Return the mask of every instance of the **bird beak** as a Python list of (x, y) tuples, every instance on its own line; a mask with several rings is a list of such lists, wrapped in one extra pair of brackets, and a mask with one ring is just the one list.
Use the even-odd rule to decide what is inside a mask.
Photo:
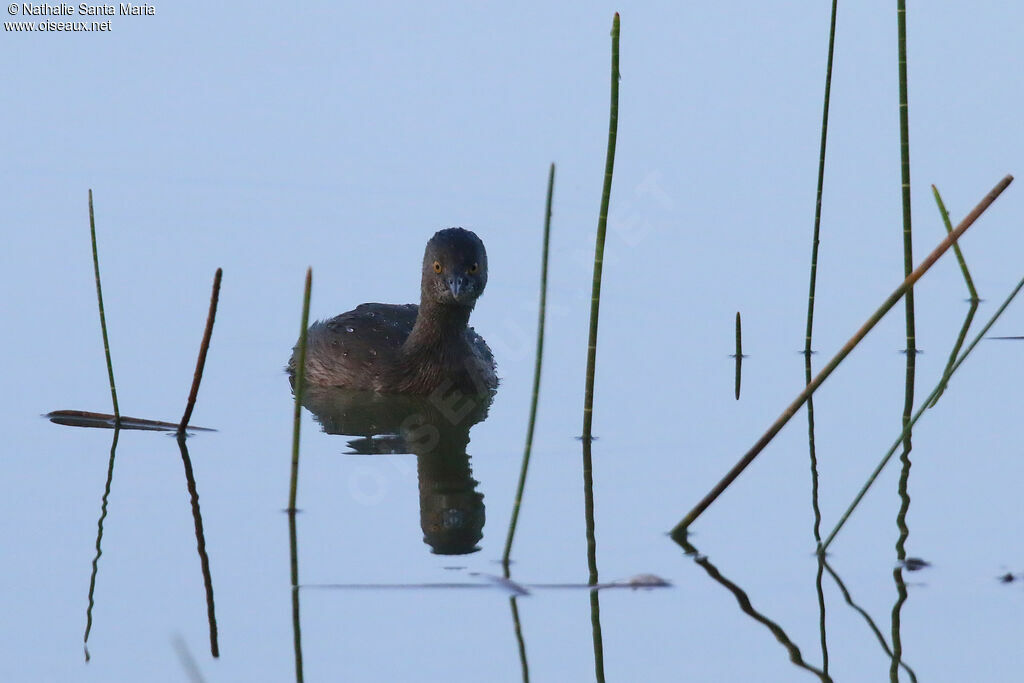
[(447, 283), (451, 292), (456, 300), (460, 299), (460, 294), (464, 292), (467, 288), (468, 282), (467, 278), (460, 276), (456, 276), (448, 279)]

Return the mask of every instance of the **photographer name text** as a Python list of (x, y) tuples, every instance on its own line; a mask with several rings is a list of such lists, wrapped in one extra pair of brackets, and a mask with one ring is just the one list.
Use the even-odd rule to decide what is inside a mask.
[(80, 16), (154, 16), (156, 12), (156, 6), (146, 3), (136, 4), (132, 3), (108, 4), (94, 4), (82, 3), (77, 6), (65, 3), (54, 4), (42, 3), (21, 3), (21, 14), (25, 16), (53, 16), (57, 17)]

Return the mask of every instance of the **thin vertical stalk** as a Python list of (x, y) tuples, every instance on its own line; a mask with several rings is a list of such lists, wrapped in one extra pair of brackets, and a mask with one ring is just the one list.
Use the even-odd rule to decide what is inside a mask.
[(619, 79), (620, 81), (619, 59), (620, 16), (617, 12), (614, 17), (612, 30), (611, 87), (609, 126), (605, 171), (596, 239), (592, 291), (585, 388), (583, 429), (582, 438), (589, 441), (592, 437), (592, 416), (597, 338), (604, 248), (612, 182), (617, 134)]
[(101, 328), (113, 408), (115, 424), (120, 421), (120, 417), (107, 330), (102, 293), (96, 235), (92, 189), (88, 190), (88, 202), (93, 263)]
[[(611, 87), (609, 129), (605, 172), (596, 238), (585, 390), (583, 431), (582, 435), (585, 512), (587, 527), (587, 552), (589, 572), (588, 585), (598, 585), (592, 463), (592, 437), (593, 393), (596, 358), (596, 351), (603, 256), (615, 155), (618, 115), (620, 15), (615, 13), (612, 30)], [(599, 598), (596, 591), (591, 591), (591, 617), (596, 679), (600, 683), (604, 681), (603, 641), (601, 630)]]
[(741, 322), (740, 311), (737, 311), (735, 321), (736, 352), (735, 355), (735, 399), (739, 400), (740, 396), (741, 384), (742, 360), (743, 358), (742, 347)]
[(295, 377), (295, 404), (293, 420), (293, 434), (289, 505), (286, 511), (289, 519), (290, 569), (292, 600), (293, 642), (296, 674), (296, 681), (300, 683), (304, 680), (301, 639), (296, 514), (296, 505), (302, 397), (304, 392), (307, 336), (312, 277), (312, 270), (308, 267), (305, 280), (301, 326), (297, 354), (297, 367)]
[(306, 365), (307, 335), (312, 277), (312, 270), (308, 267), (306, 275), (304, 291), (301, 327), (297, 353), (297, 366), (295, 374), (295, 399), (293, 421), (292, 453), (289, 504), (287, 510), (293, 513), (296, 509), (297, 487), (302, 399), (304, 388)]
[[(598, 580), (597, 563), (597, 536), (594, 518), (594, 461), (591, 453), (594, 410), (594, 369), (597, 359), (597, 323), (601, 300), (601, 268), (604, 262), (604, 238), (608, 223), (608, 207), (611, 197), (611, 176), (615, 166), (615, 137), (618, 126), (618, 33), (620, 29), (620, 20), (617, 11), (611, 25), (611, 101), (608, 119), (608, 149), (604, 164), (604, 185), (601, 191), (601, 209), (597, 219), (597, 238), (594, 250), (594, 283), (590, 303), (590, 337), (587, 344), (587, 382), (584, 397), (583, 420), (583, 477), (584, 505), (587, 522), (587, 562), (590, 573), (588, 581), (589, 586), (597, 586)], [(601, 632), (601, 605), (596, 591), (592, 591), (590, 599), (590, 615), (592, 635), (594, 643), (594, 669), (598, 682), (604, 681), (604, 647)]]
[(512, 545), (517, 525), (530, 459), (538, 404), (542, 365), (546, 308), (546, 296), (550, 229), (554, 180), (555, 176), (555, 164), (551, 163), (549, 170), (547, 189), (543, 239), (537, 338), (533, 384), (530, 411), (523, 457), (515, 499), (502, 560), (506, 578), (508, 578), (508, 567)]
[(178, 434), (184, 434), (190, 420), (196, 400), (199, 387), (202, 377), (215, 319), (218, 304), (220, 287), (222, 276), (222, 269), (218, 268), (215, 273), (207, 320), (198, 356), (192, 384), (185, 411), (178, 428)]
[[(899, 104), (901, 183), (904, 256), (904, 276), (908, 276), (913, 271), (911, 204), (911, 185), (910, 174), (907, 66), (906, 23), (906, 0), (897, 0), (898, 36)], [(905, 299), (906, 327), (906, 350), (908, 354), (916, 353), (916, 342), (913, 288), (907, 291)]]
[(823, 189), (829, 111), (830, 91), (833, 63), (837, 9), (837, 0), (833, 0), (832, 4), (826, 72), (819, 158), (814, 225), (813, 230), (811, 263), (805, 341), (805, 354), (811, 354), (814, 306), (816, 285), (816, 277)]
[[(823, 105), (814, 221), (804, 350), (805, 362), (805, 384), (811, 384), (812, 378), (811, 357), (817, 266), (820, 238), (820, 231), (828, 126), (831, 82), (833, 67), (837, 10), (837, 0), (832, 1)], [(820, 544), (820, 523), (821, 517), (818, 499), (818, 476), (814, 429), (814, 410), (812, 397), (808, 395), (807, 404), (809, 453), (812, 481), (812, 506), (814, 513), (814, 523), (813, 532), (816, 543)], [(819, 557), (815, 584), (819, 607), (819, 635), (823, 665), (823, 671), (826, 676), (829, 668), (825, 615), (825, 602), (822, 587), (824, 557)], [(739, 395), (739, 376), (737, 376), (737, 400)]]

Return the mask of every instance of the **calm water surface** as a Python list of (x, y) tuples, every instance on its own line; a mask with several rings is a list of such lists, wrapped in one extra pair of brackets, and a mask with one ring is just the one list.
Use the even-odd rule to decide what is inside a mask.
[[(236, 292), (230, 270), (195, 422), (220, 430), (188, 439), (214, 590), (220, 659), (212, 659), (203, 579), (182, 458), (173, 437), (126, 431), (119, 436), (96, 579), (87, 665), (82, 648), (90, 574), (113, 433), (52, 425), (35, 415), (62, 406), (104, 409), (104, 374), (95, 321), (85, 319), (76, 335), (47, 343), (61, 366), (47, 386), (28, 381), (29, 368), (13, 368), (32, 405), (11, 420), (9, 451), (16, 477), (5, 516), (11, 553), (5, 567), (9, 619), (4, 640), (19, 653), (4, 664), (9, 680), (183, 679), (182, 643), (208, 679), (286, 680), (295, 674), (286, 502), (291, 394), (283, 369), (294, 334), (298, 306), (279, 306), (262, 338), (246, 339), (251, 319), (267, 312)], [(791, 660), (793, 651), (818, 670), (823, 664), (806, 417), (803, 411), (738, 482), (699, 521), (690, 540), (699, 554), (687, 555), (665, 533), (759, 434), (802, 384), (803, 358), (767, 325), (750, 325), (741, 401), (733, 399), (730, 315), (705, 337), (687, 337), (688, 323), (679, 314), (660, 317), (681, 342), (668, 363), (664, 335), (633, 335), (610, 304), (604, 329), (594, 461), (598, 566), (603, 583), (651, 572), (674, 584), (657, 590), (606, 589), (599, 594), (604, 674), (610, 679), (791, 679), (804, 675)], [(361, 680), (517, 680), (521, 667), (508, 593), (495, 584), (519, 466), (531, 364), (511, 334), (500, 358), (503, 382), (485, 420), (442, 438), (452, 457), (415, 456), (416, 444), (357, 441), (330, 431), (363, 436), (368, 421), (387, 427), (387, 417), (358, 415), (359, 403), (317, 404), (320, 422), (305, 411), (297, 528), (302, 664), (309, 681), (346, 676)], [(838, 680), (873, 680), (889, 676), (891, 641), (897, 634), (905, 663), (920, 679), (1010, 678), (1018, 665), (1020, 583), (1000, 584), (998, 575), (1022, 571), (1013, 521), (1019, 514), (1015, 385), (1019, 382), (1018, 342), (986, 340), (957, 375), (946, 395), (915, 430), (909, 468), (906, 553), (931, 563), (921, 571), (897, 571), (899, 462), (892, 462), (834, 545), (821, 584), (829, 673)], [(583, 312), (556, 288), (565, 314), (552, 316), (536, 445), (510, 575), (521, 584), (581, 584), (588, 581), (579, 431)], [(825, 533), (899, 431), (905, 364), (895, 319), (886, 321), (823, 388), (815, 404), (820, 503)], [(106, 279), (123, 411), (173, 419), (185, 397), (205, 304), (201, 297), (179, 308), (129, 302), (116, 272)], [(516, 600), (529, 672), (537, 680), (590, 678), (595, 675), (591, 598), (584, 588), (537, 588)], [(920, 401), (938, 378), (967, 306), (920, 290), (921, 336), (936, 340), (918, 360)], [(502, 250), (475, 323), (502, 348), (503, 325), (528, 327), (530, 316), (510, 317), (503, 306), (529, 278), (505, 276), (504, 262), (535, 258), (526, 245), (517, 255)], [(92, 293), (84, 272), (66, 276), (67, 298), (88, 312)], [(413, 285), (417, 269), (412, 246), (392, 255), (408, 267), (394, 277)], [(194, 283), (146, 283), (157, 299)], [(326, 291), (320, 286), (316, 309), (345, 307)], [(60, 384), (77, 373), (92, 384), (78, 393)], [(173, 333), (144, 326), (152, 307)], [(297, 295), (301, 271), (281, 288)]]

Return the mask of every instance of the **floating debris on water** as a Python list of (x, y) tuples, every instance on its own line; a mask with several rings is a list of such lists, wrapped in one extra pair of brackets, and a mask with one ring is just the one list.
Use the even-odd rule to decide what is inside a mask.
[[(57, 410), (41, 416), (56, 424), (78, 427), (114, 429), (116, 425), (119, 429), (128, 430), (161, 431), (172, 432), (178, 430), (179, 423), (152, 420), (130, 417), (121, 415), (119, 420), (113, 415), (109, 414), (75, 410)], [(189, 425), (187, 431), (217, 431), (213, 429)]]
[(643, 588), (668, 587), (672, 585), (670, 582), (656, 575), (647, 573), (644, 573), (635, 575), (627, 580), (624, 584), (634, 589)]
[(930, 563), (920, 558), (909, 557), (897, 564), (909, 571), (917, 571), (932, 565)]

